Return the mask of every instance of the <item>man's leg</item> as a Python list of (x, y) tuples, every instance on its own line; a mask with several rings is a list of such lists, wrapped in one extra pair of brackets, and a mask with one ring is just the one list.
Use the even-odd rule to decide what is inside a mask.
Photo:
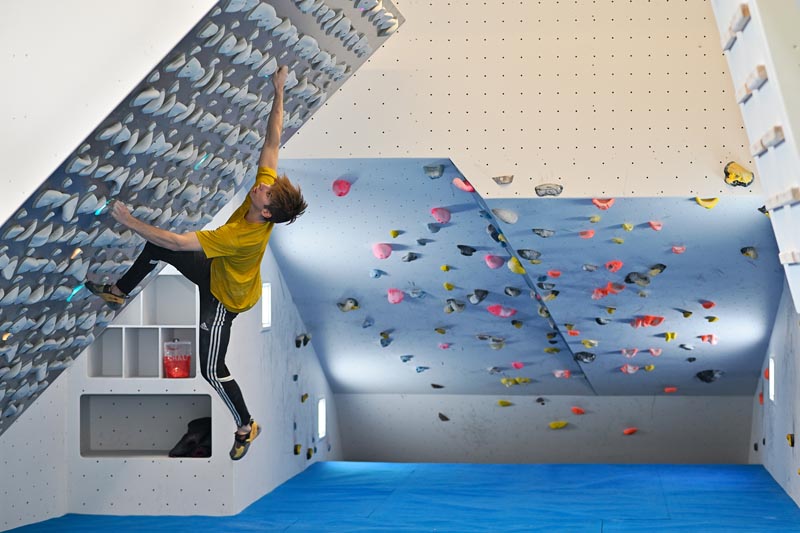
[(225, 363), (225, 359), (230, 336), (232, 321), (238, 315), (229, 311), (208, 291), (201, 290), (200, 317), (200, 347), (199, 354), (201, 374), (212, 386), (232, 413), (237, 429), (234, 445), (230, 453), (232, 459), (237, 460), (244, 456), (251, 441), (257, 437), (260, 432), (258, 424), (252, 421), (240, 388), (231, 375)]

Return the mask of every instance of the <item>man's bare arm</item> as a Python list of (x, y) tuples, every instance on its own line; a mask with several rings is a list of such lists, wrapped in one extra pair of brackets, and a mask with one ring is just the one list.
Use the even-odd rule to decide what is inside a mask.
[(284, 65), (279, 68), (273, 76), (274, 94), (273, 102), (268, 121), (264, 144), (263, 144), (259, 160), (259, 167), (265, 167), (277, 169), (278, 159), (278, 155), (283, 125), (284, 85), (286, 81), (288, 73), (288, 67)]
[(148, 241), (154, 244), (173, 251), (201, 251), (202, 248), (195, 232), (179, 234), (155, 227), (139, 220), (132, 216), (126, 206), (121, 202), (115, 201), (111, 210), (111, 214), (115, 220), (134, 231)]

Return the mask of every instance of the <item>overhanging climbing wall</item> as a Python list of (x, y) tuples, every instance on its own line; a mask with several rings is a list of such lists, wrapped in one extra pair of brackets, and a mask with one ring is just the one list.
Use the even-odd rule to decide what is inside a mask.
[(256, 175), (255, 156), (261, 144), (271, 104), (271, 74), (282, 64), (290, 66), (285, 105), (283, 141), (287, 141), (404, 21), (390, 2), (316, 0), (260, 2), (251, 0), (227, 0), (214, 7), (13, 214), (0, 230), (0, 434), (85, 349), (114, 316), (80, 286), (84, 279), (113, 280), (126, 270), (144, 243), (139, 237), (117, 226), (105, 208), (112, 198), (129, 204), (138, 218), (177, 232), (200, 230), (232, 197), (238, 188)]

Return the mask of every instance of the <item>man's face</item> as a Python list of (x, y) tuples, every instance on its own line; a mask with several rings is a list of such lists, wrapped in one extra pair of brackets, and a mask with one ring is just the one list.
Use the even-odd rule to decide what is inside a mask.
[(253, 205), (263, 212), (263, 208), (268, 208), (271, 202), (271, 186), (261, 183), (254, 185), (249, 194)]

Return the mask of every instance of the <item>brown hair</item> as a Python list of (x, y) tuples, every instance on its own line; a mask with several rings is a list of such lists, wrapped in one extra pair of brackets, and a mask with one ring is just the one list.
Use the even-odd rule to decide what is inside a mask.
[(271, 214), (270, 220), (274, 223), (281, 223), (285, 222), (290, 224), (305, 212), (307, 204), (302, 195), (300, 187), (292, 184), (286, 175), (275, 177), (275, 181), (271, 187), (271, 201), (268, 207)]

